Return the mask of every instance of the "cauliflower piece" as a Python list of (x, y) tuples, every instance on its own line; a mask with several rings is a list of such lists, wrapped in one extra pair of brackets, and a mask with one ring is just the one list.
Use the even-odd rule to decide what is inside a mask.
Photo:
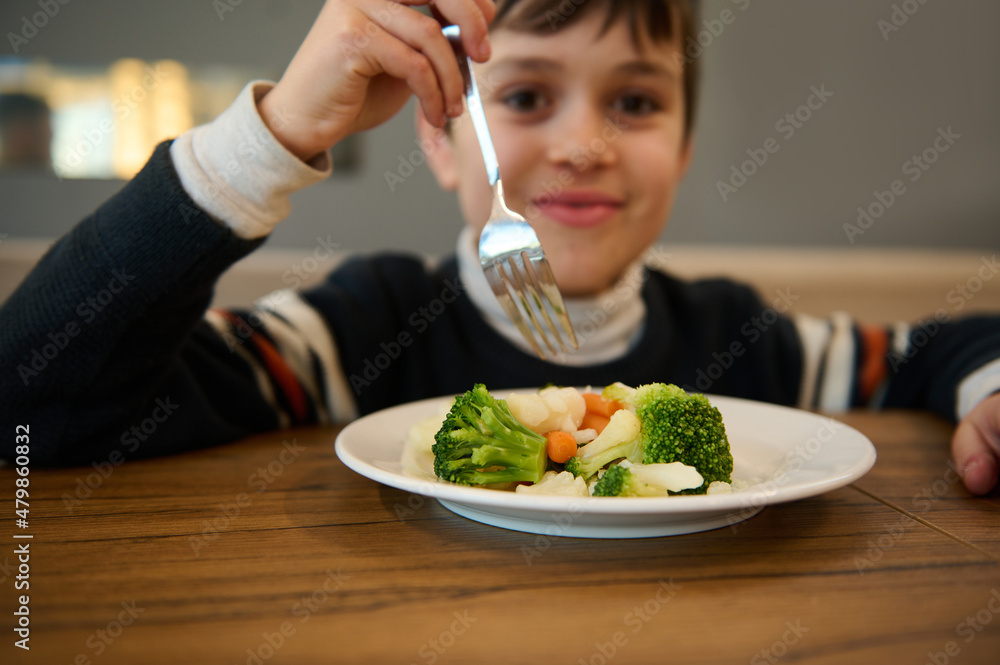
[(731, 484), (723, 481), (713, 481), (707, 488), (706, 494), (710, 495), (715, 494), (730, 494), (734, 492), (746, 489), (749, 485), (746, 481), (738, 479), (734, 479)]
[(435, 442), (435, 435), (442, 425), (450, 409), (450, 404), (445, 404), (437, 414), (422, 418), (410, 426), (403, 448), (401, 456), (401, 470), (403, 474), (410, 477), (435, 481), (434, 466), (434, 455), (432, 447)]
[(555, 430), (560, 430), (572, 433), (578, 430), (586, 411), (586, 404), (581, 393), (575, 387), (559, 387), (551, 386), (532, 394), (510, 394), (505, 400), (513, 416), (531, 430), (539, 434), (543, 434)]
[(589, 497), (590, 493), (587, 484), (583, 479), (565, 471), (557, 473), (553, 471), (547, 471), (539, 482), (532, 485), (518, 485), (515, 490), (516, 493), (543, 495), (552, 495), (576, 497)]
[(672, 492), (677, 492), (702, 486), (704, 479), (695, 468), (679, 462), (646, 464), (632, 464), (627, 459), (608, 468), (591, 492), (595, 496), (630, 497), (652, 497), (667, 496)]

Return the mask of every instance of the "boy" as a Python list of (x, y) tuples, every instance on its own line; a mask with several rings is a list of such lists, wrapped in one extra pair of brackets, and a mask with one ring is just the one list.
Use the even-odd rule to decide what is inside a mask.
[[(128, 457), (155, 455), (237, 439), (255, 431), (318, 421), (343, 421), (399, 402), (467, 390), (477, 380), (493, 389), (549, 383), (573, 385), (662, 381), (686, 385), (766, 309), (748, 289), (722, 280), (685, 284), (640, 265), (643, 252), (658, 238), (691, 157), (696, 64), (682, 58), (682, 45), (692, 32), (691, 12), (683, 0), (567, 3), (532, 0), (439, 0), (437, 15), (460, 26), (466, 51), (476, 60), (509, 205), (529, 217), (545, 249), (574, 321), (600, 322), (580, 331), (581, 350), (554, 364), (531, 355), (491, 294), (475, 257), (475, 240), (488, 212), (489, 188), (469, 122), (447, 123), (462, 113), (462, 88), (455, 58), (436, 21), (400, 3), (329, 0), (278, 84), (252, 83), (221, 118), (159, 147), (141, 174), (51, 250), (0, 313), (5, 418), (32, 423), (33, 458), (56, 463), (88, 463), (129, 442)], [(352, 133), (372, 128), (398, 112), (412, 92), (421, 102), (417, 127), (440, 186), (456, 191), (467, 226), (454, 257), (429, 268), (410, 256), (380, 256), (350, 260), (314, 291), (271, 296), (254, 312), (205, 312), (216, 276), (260, 243), (288, 211), (288, 194), (329, 174), (328, 148)], [(824, 321), (777, 319), (713, 385), (713, 392), (808, 407), (841, 408), (864, 403), (932, 409), (960, 420), (952, 448), (969, 491), (985, 494), (996, 484), (1000, 423), (1000, 322), (973, 318), (936, 330), (928, 342), (890, 372), (888, 351), (909, 351), (909, 328), (861, 329), (842, 319)], [(39, 370), (27, 365), (46, 334), (60, 350)], [(79, 321), (80, 303), (105, 290), (112, 296), (90, 320)], [(138, 438), (128, 428), (152, 415), (158, 427)], [(259, 151), (244, 160), (239, 150), (252, 136)]]

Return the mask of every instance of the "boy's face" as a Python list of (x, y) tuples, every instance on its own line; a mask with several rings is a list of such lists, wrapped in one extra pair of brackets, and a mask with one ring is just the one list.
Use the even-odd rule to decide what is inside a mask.
[[(492, 58), (475, 70), (496, 152), (508, 207), (524, 215), (537, 233), (564, 296), (589, 296), (609, 287), (660, 235), (674, 200), (676, 188), (689, 164), (691, 147), (684, 137), (684, 104), (679, 43), (647, 43), (641, 52), (632, 41), (627, 23), (620, 20), (600, 36), (604, 15), (597, 11), (556, 33), (541, 35), (498, 29), (491, 33)], [(465, 221), (479, 232), (488, 218), (492, 195), (471, 120), (465, 115), (453, 122), (450, 140), (436, 136), (437, 146), (427, 157), (442, 187), (456, 190)], [(432, 137), (434, 130), (423, 119), (418, 123), (423, 137)]]

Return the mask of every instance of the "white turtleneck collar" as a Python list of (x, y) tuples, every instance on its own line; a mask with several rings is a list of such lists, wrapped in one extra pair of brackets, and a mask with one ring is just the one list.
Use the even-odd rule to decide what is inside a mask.
[[(642, 286), (646, 280), (646, 270), (641, 260), (632, 264), (614, 286), (597, 295), (584, 298), (567, 298), (563, 301), (579, 342), (579, 350), (557, 356), (555, 363), (577, 366), (602, 364), (623, 357), (639, 339), (645, 324), (646, 310), (641, 294)], [(458, 236), (457, 255), (460, 279), (469, 297), (488, 323), (502, 336), (525, 353), (534, 354), (519, 331), (506, 315), (487, 282), (479, 261), (475, 233), (467, 226)]]

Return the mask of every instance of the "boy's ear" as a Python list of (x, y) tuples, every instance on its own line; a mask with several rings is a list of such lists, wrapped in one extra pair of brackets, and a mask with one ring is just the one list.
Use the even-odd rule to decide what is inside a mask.
[(458, 175), (454, 149), (451, 138), (445, 130), (434, 126), (427, 120), (418, 104), (416, 110), (416, 128), (419, 144), (425, 155), (428, 164), (441, 188), (447, 191), (453, 191), (457, 189), (458, 183)]

